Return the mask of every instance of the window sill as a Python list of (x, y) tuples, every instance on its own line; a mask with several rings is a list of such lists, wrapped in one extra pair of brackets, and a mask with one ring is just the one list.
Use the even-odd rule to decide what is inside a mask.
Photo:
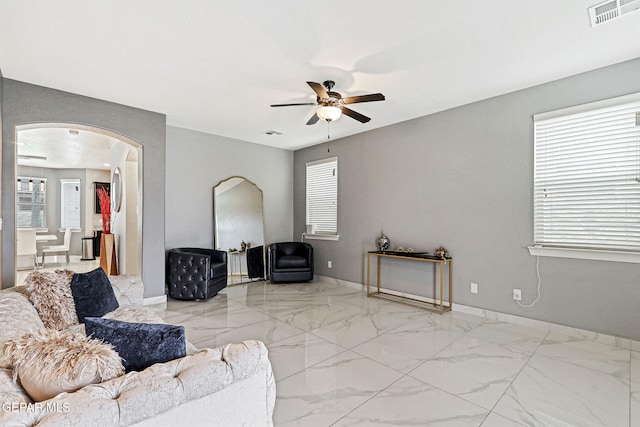
[(320, 234), (302, 233), (303, 239), (319, 240), (323, 240), (338, 241), (339, 239), (339, 235), (337, 234)]
[(577, 259), (633, 263), (640, 263), (640, 253), (636, 252), (613, 251), (584, 249), (549, 247), (539, 246), (528, 246), (529, 254), (535, 256), (540, 256)]

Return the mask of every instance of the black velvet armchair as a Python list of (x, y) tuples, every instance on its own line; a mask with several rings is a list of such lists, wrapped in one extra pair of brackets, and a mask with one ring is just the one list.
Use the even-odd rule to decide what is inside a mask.
[(269, 245), (269, 270), (271, 282), (303, 282), (313, 280), (314, 270), (314, 257), (313, 248), (309, 243), (291, 242), (283, 242)]
[(167, 272), (167, 280), (169, 288), (169, 296), (175, 299), (184, 300), (203, 300), (215, 296), (221, 290), (227, 286), (227, 252), (212, 249), (192, 248), (176, 248), (168, 251)]

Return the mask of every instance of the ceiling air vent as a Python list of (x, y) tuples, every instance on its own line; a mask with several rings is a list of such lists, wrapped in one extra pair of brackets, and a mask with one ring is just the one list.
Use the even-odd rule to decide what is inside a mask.
[(588, 10), (592, 27), (615, 19), (640, 8), (640, 0), (609, 0), (589, 8)]

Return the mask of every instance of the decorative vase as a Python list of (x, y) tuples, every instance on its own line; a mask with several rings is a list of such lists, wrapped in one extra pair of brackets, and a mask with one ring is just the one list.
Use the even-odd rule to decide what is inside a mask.
[(377, 245), (379, 249), (379, 251), (383, 252), (389, 249), (390, 245), (390, 239), (386, 236), (384, 232), (383, 231), (381, 235), (376, 241)]
[(114, 234), (107, 234), (103, 233), (101, 236), (100, 251), (100, 265), (107, 275), (113, 276), (118, 274), (116, 258), (115, 242), (115, 238)]

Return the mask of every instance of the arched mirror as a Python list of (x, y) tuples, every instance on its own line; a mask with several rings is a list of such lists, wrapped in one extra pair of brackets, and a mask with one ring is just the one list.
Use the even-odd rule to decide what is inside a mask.
[(112, 176), (111, 189), (111, 212), (120, 212), (122, 191), (121, 174), (120, 168), (116, 167), (113, 172)]
[(214, 225), (214, 243), (216, 249), (228, 252), (228, 260), (229, 284), (240, 283), (265, 278), (265, 265), (263, 203), (263, 194), (257, 185), (243, 177), (233, 176), (219, 182), (213, 189)]

